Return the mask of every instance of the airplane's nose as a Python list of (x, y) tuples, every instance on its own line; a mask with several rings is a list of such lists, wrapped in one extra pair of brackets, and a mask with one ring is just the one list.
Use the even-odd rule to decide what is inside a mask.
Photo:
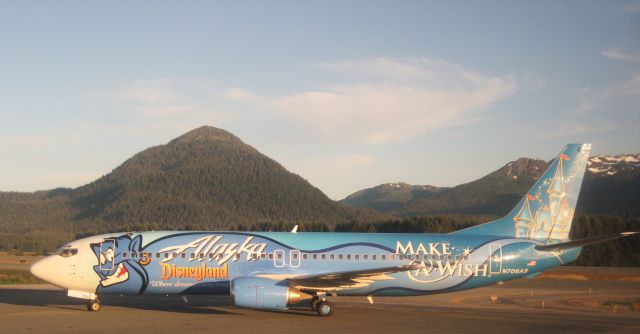
[(47, 282), (51, 282), (51, 276), (55, 269), (54, 269), (52, 265), (53, 259), (52, 261), (52, 256), (48, 256), (34, 263), (30, 268), (30, 272), (35, 276)]

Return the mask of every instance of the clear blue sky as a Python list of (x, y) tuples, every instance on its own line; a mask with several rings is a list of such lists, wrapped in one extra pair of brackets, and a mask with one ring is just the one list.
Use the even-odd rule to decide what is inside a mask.
[(108, 1), (1, 1), (0, 10), (0, 191), (22, 191), (79, 186), (107, 173), (134, 154), (150, 146), (162, 144), (200, 125), (223, 127), (309, 181), (336, 200), (356, 190), (392, 181), (449, 186), (471, 181), (521, 156), (550, 159), (568, 142), (592, 142), (596, 154), (640, 153), (640, 2), (636, 1), (268, 1)]

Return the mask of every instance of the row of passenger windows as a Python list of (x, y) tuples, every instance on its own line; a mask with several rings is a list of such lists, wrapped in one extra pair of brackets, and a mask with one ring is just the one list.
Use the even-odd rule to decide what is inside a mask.
[[(306, 253), (302, 253), (300, 257), (304, 260), (312, 259), (313, 260), (353, 260), (357, 261), (362, 260), (366, 261), (370, 260), (373, 261), (380, 260), (384, 261), (389, 260), (389, 261), (400, 260), (435, 260), (433, 261), (442, 260), (452, 260), (463, 259), (462, 255), (458, 256), (448, 255), (408, 255), (386, 254), (374, 254), (370, 255), (366, 254), (354, 254), (314, 253), (310, 254)], [(274, 254), (272, 253), (259, 255), (261, 259), (269, 258), (267, 259), (273, 259)], [(298, 254), (293, 252), (290, 256), (294, 259), (298, 259)], [(283, 253), (277, 253), (274, 255), (278, 258), (282, 257)], [(256, 253), (251, 256), (255, 259), (259, 258)]]
[[(456, 256), (452, 255), (439, 255), (435, 254), (427, 255), (408, 255), (386, 254), (363, 254), (307, 253), (292, 252), (290, 255), (291, 258), (297, 260), (299, 256), (303, 260), (330, 260), (379, 261), (409, 260), (426, 261), (452, 261), (467, 258), (460, 255)], [(163, 253), (128, 253), (126, 252), (122, 254), (124, 258), (163, 258), (178, 258), (185, 259), (188, 257), (191, 259), (201, 259), (220, 260), (225, 256), (222, 254), (215, 254), (211, 253), (207, 255), (204, 253), (183, 253), (179, 254)], [(251, 259), (255, 260), (264, 259), (274, 260), (274, 258), (281, 259), (284, 255), (283, 251), (272, 253), (251, 254)], [(241, 254), (236, 254), (231, 258), (237, 260), (241, 258)]]

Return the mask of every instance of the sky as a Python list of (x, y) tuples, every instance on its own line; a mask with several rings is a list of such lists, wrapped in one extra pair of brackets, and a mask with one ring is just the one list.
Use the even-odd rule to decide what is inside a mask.
[(161, 144), (204, 124), (225, 129), (311, 183), (336, 200), (358, 190), (390, 182), (451, 186), (475, 180), (519, 157), (551, 159), (569, 142), (591, 142), (594, 154), (640, 153), (640, 1), (107, 1), (4, 1), (0, 1), (0, 191), (31, 191), (83, 185), (106, 174), (142, 149)]

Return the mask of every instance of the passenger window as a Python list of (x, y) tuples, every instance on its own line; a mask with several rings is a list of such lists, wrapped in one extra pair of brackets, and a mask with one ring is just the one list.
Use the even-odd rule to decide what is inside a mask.
[(317, 260), (318, 254), (313, 254), (312, 256), (313, 260)]
[(160, 258), (160, 253), (156, 253), (156, 258)]
[(308, 254), (304, 253), (303, 255), (302, 253), (302, 258), (303, 260), (307, 260), (308, 258)]
[(374, 260), (375, 261), (377, 257), (376, 255), (372, 255), (372, 260)]
[(267, 254), (264, 253), (260, 254), (261, 259), (266, 259), (266, 255)]
[(215, 255), (216, 254), (210, 253), (209, 255), (209, 259), (212, 260), (213, 260), (213, 259)]
[(339, 260), (343, 260), (343, 254), (339, 254), (338, 257)]
[(321, 254), (321, 259), (324, 260), (326, 259), (326, 254)]
[(278, 253), (277, 256), (278, 259), (281, 259), (282, 257), (282, 253)]
[(273, 253), (269, 253), (268, 255), (268, 259), (273, 259)]
[(389, 256), (389, 260), (394, 261), (395, 259), (395, 258), (394, 254), (390, 254)]
[(329, 257), (331, 260), (334, 260), (335, 257), (334, 254), (330, 254)]
[(235, 260), (239, 260), (240, 258), (240, 254), (235, 254)]
[(347, 260), (351, 260), (351, 254), (347, 254), (346, 257)]
[(164, 253), (164, 258), (168, 258), (169, 257), (169, 253)]
[(127, 258), (128, 253), (124, 252), (123, 254), (123, 258)]
[(381, 255), (381, 260), (386, 260), (386, 255)]
[(181, 258), (184, 259), (186, 258), (186, 253), (181, 253)]
[(354, 256), (354, 260), (358, 261), (359, 259), (359, 255), (357, 254), (355, 255)]
[(368, 255), (363, 255), (363, 260), (366, 261), (368, 260)]
[(131, 258), (137, 258), (137, 253), (133, 252), (131, 254)]

